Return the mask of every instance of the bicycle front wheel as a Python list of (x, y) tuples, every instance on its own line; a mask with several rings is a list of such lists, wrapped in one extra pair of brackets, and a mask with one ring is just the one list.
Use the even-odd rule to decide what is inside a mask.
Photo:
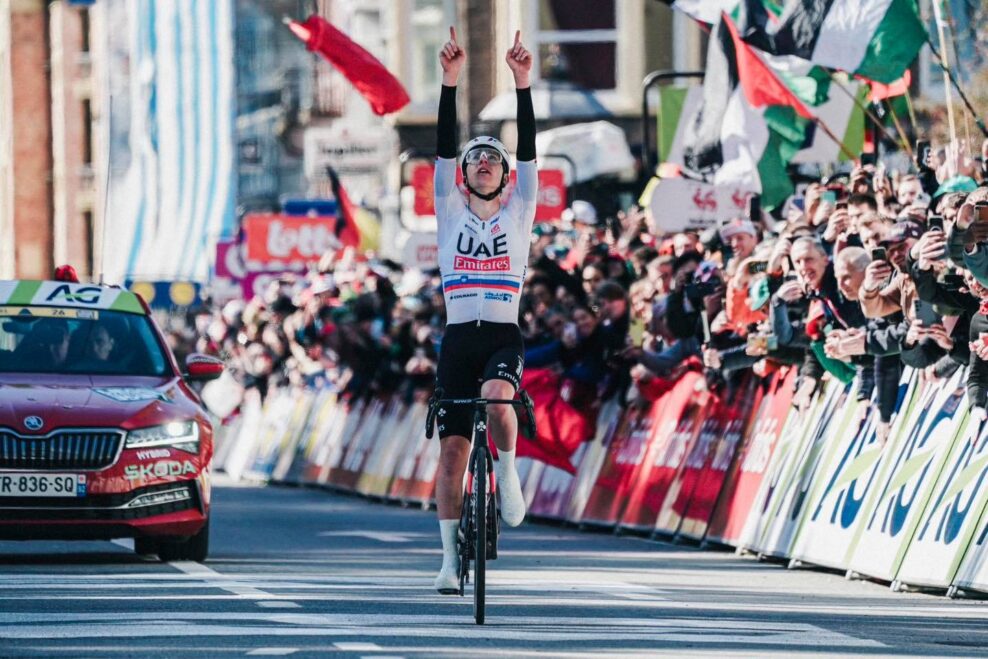
[(474, 616), (477, 624), (484, 624), (485, 614), (485, 586), (487, 547), (487, 510), (486, 499), (488, 495), (487, 452), (479, 449), (474, 464), (473, 482), (474, 486), (474, 507), (475, 520), (474, 525), (475, 537), (474, 590)]

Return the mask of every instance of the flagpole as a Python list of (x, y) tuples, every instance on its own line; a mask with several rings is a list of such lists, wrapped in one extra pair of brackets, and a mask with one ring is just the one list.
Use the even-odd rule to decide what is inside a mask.
[[(846, 95), (851, 98), (855, 105), (865, 113), (877, 127), (885, 138), (891, 141), (895, 141), (885, 128), (882, 123), (873, 112), (872, 112), (858, 99), (856, 95), (851, 93), (849, 89), (845, 88), (836, 77), (834, 73), (828, 69), (825, 69), (832, 82)], [(903, 137), (905, 147), (911, 154), (911, 150)]]
[(886, 106), (890, 113), (897, 131), (902, 139), (902, 142), (910, 156), (911, 159), (914, 155), (905, 132), (901, 125), (893, 106), (889, 99), (886, 97), (885, 102)]
[(853, 154), (846, 146), (830, 129), (819, 117), (813, 115), (812, 121), (829, 137), (838, 145), (842, 152), (848, 159), (853, 161), (857, 159), (857, 155)]
[(956, 142), (956, 129), (954, 117), (950, 78), (947, 73), (949, 69), (949, 63), (947, 51), (945, 45), (945, 26), (940, 5), (940, 0), (933, 0), (932, 5), (937, 28), (941, 52), (939, 57), (943, 72), (948, 120), (951, 142)]

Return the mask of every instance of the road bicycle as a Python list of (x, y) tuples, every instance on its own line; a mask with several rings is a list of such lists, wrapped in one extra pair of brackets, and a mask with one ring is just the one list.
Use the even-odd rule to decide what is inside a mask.
[(439, 387), (430, 399), (426, 425), (426, 437), (432, 437), (439, 406), (469, 406), (474, 410), (468, 473), (461, 512), (457, 548), (460, 559), (459, 578), (459, 595), (463, 596), (469, 579), (470, 563), (474, 563), (474, 616), (477, 624), (484, 624), (485, 614), (486, 562), (497, 558), (497, 541), (499, 530), (496, 497), (497, 484), (493, 472), (493, 457), (489, 448), (487, 436), (488, 423), (487, 405), (512, 405), (517, 414), (522, 407), (527, 414), (518, 414), (525, 436), (534, 437), (536, 430), (532, 400), (524, 390), (519, 390), (519, 400), (477, 398), (455, 399), (443, 399), (443, 390)]

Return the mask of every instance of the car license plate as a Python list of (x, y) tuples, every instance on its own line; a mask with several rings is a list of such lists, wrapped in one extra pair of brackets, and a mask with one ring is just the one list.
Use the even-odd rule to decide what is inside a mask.
[(86, 475), (72, 474), (18, 473), (6, 472), (0, 472), (0, 497), (60, 497), (69, 498), (84, 497), (86, 493)]

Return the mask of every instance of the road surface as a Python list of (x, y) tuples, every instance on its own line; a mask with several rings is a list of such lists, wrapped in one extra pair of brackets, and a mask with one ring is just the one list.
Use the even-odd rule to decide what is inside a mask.
[(893, 593), (879, 584), (847, 581), (841, 576), (806, 570), (790, 570), (725, 553), (531, 523), (504, 532), (501, 557), (489, 567), (487, 624), (480, 628), (472, 622), (471, 597), (441, 597), (430, 588), (441, 559), (434, 512), (394, 507), (315, 489), (223, 487), (215, 489), (211, 559), (206, 563), (163, 563), (135, 556), (130, 541), (78, 543), (0, 541), (0, 656), (220, 657), (241, 656), (350, 656), (354, 657), (590, 655), (790, 655), (797, 652), (874, 655), (975, 655), (988, 649), (988, 602), (954, 601), (927, 595)]

